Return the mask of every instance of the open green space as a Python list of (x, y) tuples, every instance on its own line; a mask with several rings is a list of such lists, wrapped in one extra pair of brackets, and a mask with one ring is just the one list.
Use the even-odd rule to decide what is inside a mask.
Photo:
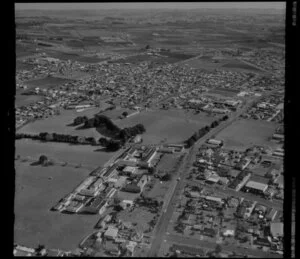
[(23, 95), (19, 93), (17, 90), (15, 97), (15, 106), (17, 107), (26, 106), (28, 105), (42, 100), (43, 98), (42, 96), (34, 95)]
[(83, 129), (76, 129), (80, 126), (69, 126), (77, 116), (86, 116), (89, 118), (94, 116), (94, 114), (98, 113), (100, 109), (94, 108), (90, 109), (80, 112), (76, 112), (76, 110), (62, 110), (60, 115), (50, 117), (46, 119), (38, 120), (32, 123), (26, 125), (20, 129), (19, 133), (34, 133), (34, 134), (42, 132), (55, 133), (67, 134), (81, 136), (90, 137), (94, 137), (97, 139), (101, 136), (95, 128)]
[(183, 141), (189, 137), (197, 130), (198, 130), (204, 126), (209, 125), (215, 118), (211, 117), (207, 117), (206, 115), (200, 113), (195, 115), (186, 112), (182, 110), (172, 110), (168, 111), (156, 110), (152, 110), (150, 111), (144, 111), (138, 114), (122, 120), (116, 121), (117, 126), (122, 127), (134, 126), (139, 123), (143, 124), (146, 128), (146, 132), (142, 135), (143, 139), (143, 143), (148, 144), (156, 144), (162, 141), (169, 143), (178, 143)]
[(35, 247), (40, 244), (44, 245), (48, 248), (53, 248), (67, 250), (75, 249), (81, 239), (92, 231), (94, 225), (97, 220), (97, 216), (75, 215), (66, 214), (50, 211), (51, 207), (57, 203), (62, 198), (75, 188), (89, 173), (87, 170), (55, 166), (44, 167), (38, 166), (30, 166), (29, 163), (20, 162), (16, 162), (15, 166), (16, 170), (15, 187), (15, 211), (14, 242), (31, 247)]
[(47, 142), (42, 142), (29, 139), (22, 139), (20, 140), (16, 140), (15, 144), (16, 152), (15, 151), (16, 156), (19, 155), (22, 157), (30, 157), (36, 159), (38, 159), (40, 155), (44, 154), (51, 159), (54, 159), (55, 161), (66, 162), (74, 164), (78, 164), (87, 165), (94, 168), (104, 165), (116, 152), (107, 152), (103, 151), (101, 147), (92, 146), (88, 145), (75, 145), (63, 143)]
[(278, 124), (272, 122), (251, 120), (238, 120), (220, 132), (215, 138), (223, 140), (226, 148), (231, 148), (235, 149), (244, 150), (249, 147), (255, 145), (261, 145), (275, 147), (278, 145), (270, 140)]

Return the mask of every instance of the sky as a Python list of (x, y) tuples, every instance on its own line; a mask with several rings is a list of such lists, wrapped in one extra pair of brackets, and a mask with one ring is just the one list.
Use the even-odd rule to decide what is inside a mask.
[(105, 2), (107, 3), (80, 3), (17, 3), (15, 5), (16, 10), (69, 10), (74, 10), (79, 9), (83, 10), (110, 9), (154, 9), (159, 8), (168, 9), (184, 9), (207, 8), (217, 8), (221, 9), (226, 8), (252, 8), (267, 9), (265, 8), (284, 9), (285, 7), (285, 2), (214, 2), (216, 3), (208, 2), (147, 2), (143, 2), (113, 3)]

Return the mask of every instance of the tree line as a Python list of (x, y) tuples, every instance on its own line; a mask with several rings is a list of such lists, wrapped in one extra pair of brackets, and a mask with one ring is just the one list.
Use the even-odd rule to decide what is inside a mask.
[(184, 141), (185, 147), (187, 148), (191, 147), (194, 143), (208, 133), (211, 129), (216, 127), (223, 121), (227, 120), (229, 118), (228, 115), (226, 115), (224, 116), (218, 120), (213, 121), (210, 126), (206, 126), (202, 128), (197, 131), (190, 137), (188, 139)]
[(62, 142), (76, 144), (81, 144), (100, 145), (104, 147), (109, 151), (115, 151), (119, 149), (129, 140), (139, 134), (146, 132), (144, 125), (138, 124), (132, 127), (128, 127), (121, 129), (114, 124), (109, 118), (103, 115), (95, 115), (93, 118), (89, 119), (85, 116), (81, 116), (77, 117), (73, 120), (73, 126), (77, 126), (83, 124), (82, 128), (100, 127), (104, 127), (110, 134), (113, 138), (106, 138), (102, 137), (97, 140), (93, 137), (73, 136), (74, 135), (43, 132), (36, 134), (16, 133), (16, 139), (27, 138), (44, 141)]

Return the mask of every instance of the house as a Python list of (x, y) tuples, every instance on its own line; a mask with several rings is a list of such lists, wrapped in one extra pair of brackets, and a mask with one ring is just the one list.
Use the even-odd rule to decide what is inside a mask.
[(229, 237), (230, 236), (234, 236), (235, 232), (234, 230), (230, 229), (226, 229), (225, 231), (224, 229), (223, 236)]
[(276, 209), (272, 208), (266, 217), (268, 220), (273, 221), (275, 218), (278, 212)]
[(138, 188), (139, 186), (141, 190), (142, 191), (145, 185), (146, 185), (150, 178), (148, 175), (143, 175), (137, 184)]
[(121, 252), (120, 251), (117, 244), (109, 240), (110, 241), (105, 242), (105, 250), (112, 255), (117, 256), (119, 256)]
[(210, 237), (215, 237), (216, 235), (216, 231), (214, 229), (210, 228), (204, 228), (202, 232), (202, 234)]
[(125, 209), (129, 207), (132, 207), (134, 203), (133, 200), (123, 200), (123, 202), (122, 200), (120, 204), (123, 208), (124, 209)]
[(152, 162), (154, 158), (157, 153), (157, 150), (154, 148), (151, 149), (147, 152), (144, 153), (142, 157), (142, 161), (146, 162), (148, 165), (149, 166), (151, 167), (152, 166)]
[(191, 255), (195, 255), (204, 256), (205, 254), (204, 250), (200, 249), (202, 248), (190, 247), (192, 246), (181, 245), (173, 244), (171, 248), (170, 247), (171, 251), (175, 252), (179, 251), (179, 253), (181, 253)]
[(121, 189), (121, 190), (125, 192), (136, 193), (140, 193), (141, 191), (140, 185), (139, 187), (137, 184), (138, 183), (132, 183), (128, 184)]
[(215, 174), (211, 175), (206, 179), (206, 182), (217, 183), (220, 179), (221, 178), (217, 175), (213, 175)]
[(118, 228), (112, 226), (108, 226), (110, 227), (105, 231), (104, 236), (105, 237), (109, 239), (115, 239), (118, 235), (118, 230), (119, 232)]
[(116, 180), (118, 181), (114, 182), (114, 186), (115, 188), (119, 188), (123, 186), (127, 181), (127, 177), (125, 176), (121, 176)]
[(270, 225), (270, 231), (273, 237), (283, 237), (283, 223), (281, 222), (272, 222)]
[(276, 133), (274, 134), (273, 134), (272, 138), (276, 140), (284, 140), (284, 135), (282, 134)]
[(262, 237), (258, 237), (258, 238), (254, 240), (254, 244), (262, 246), (269, 247), (271, 246), (271, 244), (268, 238), (266, 237), (260, 238)]
[(135, 174), (138, 168), (136, 167), (130, 166), (126, 166), (123, 170), (123, 172), (133, 174)]
[(137, 135), (133, 140), (134, 143), (141, 143), (142, 141), (142, 139), (141, 135)]

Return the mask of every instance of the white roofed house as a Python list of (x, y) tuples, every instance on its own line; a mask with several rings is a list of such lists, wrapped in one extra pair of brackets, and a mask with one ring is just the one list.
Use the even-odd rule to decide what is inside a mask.
[(209, 144), (220, 146), (224, 143), (222, 142), (224, 141), (215, 139), (210, 139), (206, 142)]
[(248, 181), (244, 187), (246, 190), (247, 191), (254, 193), (260, 194), (264, 194), (268, 188), (268, 184), (261, 183), (253, 181)]

